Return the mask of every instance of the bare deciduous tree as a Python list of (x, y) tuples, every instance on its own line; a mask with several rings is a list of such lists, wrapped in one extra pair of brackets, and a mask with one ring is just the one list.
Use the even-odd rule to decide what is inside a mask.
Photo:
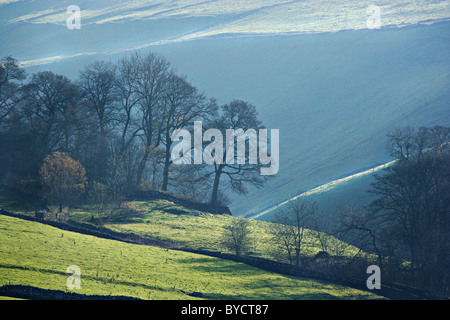
[[(227, 157), (237, 155), (237, 143), (234, 144), (233, 155), (227, 155), (226, 142), (223, 146), (222, 159), (221, 163), (214, 162), (213, 171), (213, 184), (211, 198), (211, 204), (216, 205), (218, 200), (219, 190), (219, 186), (222, 177), (227, 177), (231, 190), (245, 195), (247, 191), (247, 185), (251, 185), (255, 187), (262, 187), (267, 180), (267, 176), (262, 176), (260, 172), (261, 164), (258, 162), (254, 164), (250, 161), (251, 154), (249, 146), (252, 142), (249, 138), (245, 140), (246, 149), (243, 155), (243, 163), (238, 163), (238, 161), (231, 163), (227, 162)], [(230, 103), (221, 107), (221, 114), (217, 120), (211, 122), (211, 126), (221, 131), (223, 136), (226, 136), (226, 130), (242, 130), (244, 137), (247, 130), (252, 130), (256, 133), (264, 127), (261, 122), (257, 117), (256, 107), (247, 102), (239, 100), (235, 100)]]
[[(435, 290), (441, 294), (445, 294), (448, 290), (448, 272), (444, 271), (449, 264), (448, 249), (450, 245), (449, 217), (450, 213), (450, 128), (437, 126), (432, 128), (426, 128), (397, 130), (389, 135), (392, 147), (391, 152), (400, 156), (399, 161), (391, 167), (386, 169), (383, 175), (377, 175), (371, 191), (377, 197), (372, 204), (372, 208), (378, 218), (395, 230), (397, 236), (395, 240), (398, 246), (407, 246), (409, 253), (408, 258), (411, 262), (411, 269), (416, 277), (415, 281), (417, 285), (428, 290)], [(384, 233), (386, 237), (392, 233)]]
[(283, 209), (278, 213), (275, 216), (271, 231), (273, 235), (273, 240), (276, 246), (287, 255), (289, 263), (297, 266), (301, 266), (301, 256), (304, 243), (306, 226), (311, 223), (313, 218), (317, 213), (317, 203), (309, 204), (301, 198), (290, 203), (287, 209)]
[(336, 231), (337, 234), (345, 235), (348, 242), (356, 245), (360, 248), (369, 252), (374, 252), (377, 254), (378, 262), (378, 266), (383, 270), (383, 253), (381, 233), (386, 231), (388, 227), (380, 218), (367, 208), (363, 207), (349, 207), (340, 211), (339, 226)]
[(166, 88), (167, 78), (171, 72), (171, 68), (170, 64), (165, 58), (152, 53), (145, 55), (141, 55), (135, 52), (129, 59), (130, 67), (133, 75), (132, 80), (133, 90), (138, 100), (137, 102), (139, 110), (139, 120), (141, 131), (140, 135), (143, 145), (143, 155), (140, 162), (137, 173), (137, 185), (141, 183), (148, 159), (152, 150), (160, 144), (163, 120), (162, 122), (163, 98)]
[(80, 72), (80, 79), (79, 84), (84, 101), (84, 103), (91, 115), (91, 119), (95, 119), (95, 123), (92, 123), (91, 128), (95, 133), (96, 137), (96, 146), (91, 163), (91, 178), (95, 180), (105, 182), (109, 173), (107, 169), (109, 166), (105, 165), (110, 158), (110, 153), (107, 136), (114, 127), (118, 112), (117, 102), (118, 98), (118, 91), (116, 85), (116, 69), (113, 64), (102, 61), (96, 61)]
[(25, 71), (19, 67), (17, 60), (9, 56), (0, 60), (0, 123), (6, 119), (12, 112), (16, 106), (19, 100), (18, 94), (20, 89), (20, 81), (25, 80)]
[(108, 209), (110, 209), (113, 196), (107, 186), (103, 184), (96, 182), (92, 182), (89, 186), (87, 194), (88, 194), (88, 198), (90, 206), (90, 210), (95, 214), (95, 217), (99, 226), (103, 226), (104, 220), (106, 218)]
[(67, 77), (45, 71), (33, 75), (29, 83), (24, 87), (24, 91), (22, 112), (25, 116), (30, 127), (36, 137), (40, 141), (35, 141), (39, 146), (41, 154), (45, 155), (61, 148), (61, 143), (63, 140), (65, 130), (72, 118), (65, 116), (71, 113), (67, 111), (77, 104), (76, 100), (79, 95), (78, 89)]
[(217, 110), (216, 104), (214, 100), (209, 100), (184, 78), (173, 73), (167, 79), (167, 88), (163, 97), (163, 126), (161, 143), (165, 146), (164, 165), (163, 173), (162, 190), (167, 190), (169, 182), (169, 169), (172, 163), (171, 157), (172, 139), (172, 134), (175, 130), (192, 127), (194, 121), (201, 121), (209, 118), (216, 114)]
[(249, 221), (243, 218), (233, 218), (230, 223), (230, 224), (224, 227), (224, 231), (222, 237), (222, 242), (225, 247), (230, 250), (234, 252), (237, 256), (241, 256), (246, 254), (250, 249), (252, 244), (252, 240), (250, 237), (251, 230)]

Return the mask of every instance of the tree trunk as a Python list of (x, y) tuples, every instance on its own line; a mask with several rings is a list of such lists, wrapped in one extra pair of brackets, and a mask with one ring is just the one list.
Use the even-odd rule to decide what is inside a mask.
[(144, 155), (139, 165), (137, 172), (137, 185), (138, 187), (141, 183), (143, 178), (143, 173), (146, 166), (147, 161), (149, 156), (149, 148), (147, 147), (144, 152)]
[(222, 173), (223, 165), (219, 165), (219, 166), (220, 167), (216, 168), (214, 181), (212, 194), (211, 201), (211, 205), (217, 205), (218, 195), (218, 190), (221, 173)]
[(171, 155), (170, 152), (170, 148), (171, 144), (168, 143), (165, 151), (165, 159), (163, 173), (162, 191), (167, 191), (168, 187), (169, 169), (171, 162), (170, 164), (170, 159)]

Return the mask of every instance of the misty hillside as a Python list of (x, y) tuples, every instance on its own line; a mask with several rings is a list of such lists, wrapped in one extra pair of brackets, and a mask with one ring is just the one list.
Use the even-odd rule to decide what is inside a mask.
[(383, 26), (392, 26), (378, 30), (365, 29), (367, 2), (349, 1), (344, 5), (329, 1), (321, 1), (329, 10), (315, 8), (308, 2), (280, 1), (249, 1), (234, 7), (224, 5), (224, 1), (174, 1), (169, 5), (139, 1), (80, 1), (80, 7), (87, 6), (81, 30), (69, 31), (65, 26), (65, 9), (70, 3), (66, 1), (1, 1), (0, 18), (0, 51), (3, 56), (10, 54), (21, 61), (29, 74), (42, 70), (49, 70), (75, 78), (84, 65), (99, 59), (115, 61), (132, 50), (152, 51), (162, 54), (208, 96), (217, 98), (219, 103), (226, 103), (233, 99), (243, 99), (255, 105), (266, 128), (280, 129), (280, 172), (262, 190), (250, 190), (247, 196), (231, 196), (230, 207), (234, 215), (247, 215), (259, 212), (299, 193), (347, 174), (392, 160), (384, 153), (386, 130), (404, 125), (425, 126), (450, 124), (449, 92), (450, 78), (450, 33), (449, 22), (440, 22), (428, 25), (416, 23), (447, 18), (449, 7), (447, 1), (425, 1), (419, 11), (411, 1), (382, 6)]
[(165, 54), (175, 65), (209, 95), (216, 97), (223, 103), (235, 97), (250, 101), (258, 107), (261, 118), (267, 127), (280, 129), (280, 170), (277, 176), (261, 190), (257, 190), (233, 202), (231, 206), (233, 212), (237, 214), (256, 212), (296, 194), (349, 173), (389, 161), (385, 151), (385, 137), (387, 130), (403, 125), (448, 125), (450, 120), (448, 103), (449, 99), (449, 43), (440, 39), (449, 37), (448, 24), (414, 27), (397, 30), (365, 31), (350, 31), (337, 33), (291, 37), (205, 40), (154, 48), (157, 52)]

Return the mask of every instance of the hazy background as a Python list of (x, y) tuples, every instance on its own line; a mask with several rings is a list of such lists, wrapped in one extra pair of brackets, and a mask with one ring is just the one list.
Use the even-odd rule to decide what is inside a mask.
[[(280, 129), (280, 172), (261, 190), (250, 190), (248, 195), (232, 195), (230, 207), (234, 215), (256, 214), (299, 193), (341, 177), (390, 161), (384, 150), (386, 130), (405, 125), (423, 126), (450, 125), (450, 23), (450, 1), (269, 1), (152, 1), (62, 0), (16, 1), (0, 0), (0, 56), (10, 55), (19, 60), (29, 74), (43, 70), (49, 70), (75, 79), (84, 66), (96, 60), (115, 60), (135, 50), (153, 51), (163, 55), (209, 97), (215, 97), (221, 105), (233, 99), (243, 99), (255, 105), (266, 127)], [(370, 176), (357, 179), (314, 197), (322, 208), (331, 214), (337, 205), (368, 201), (365, 192), (371, 180)], [(66, 25), (68, 5), (78, 5), (81, 10), (81, 30), (69, 30)], [(367, 20), (370, 16), (366, 9), (373, 4), (380, 8), (381, 29), (367, 29)]]

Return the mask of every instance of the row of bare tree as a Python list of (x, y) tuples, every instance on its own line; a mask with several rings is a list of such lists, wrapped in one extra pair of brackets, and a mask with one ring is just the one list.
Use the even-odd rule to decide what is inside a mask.
[[(334, 257), (327, 260), (328, 272), (346, 273), (353, 278), (359, 273), (364, 278), (367, 266), (374, 263), (379, 266), (385, 282), (396, 283), (412, 289), (418, 289), (435, 297), (447, 299), (449, 295), (450, 247), (450, 128), (439, 126), (431, 128), (422, 127), (418, 129), (409, 127), (394, 130), (388, 133), (388, 153), (399, 160), (376, 177), (368, 192), (374, 195), (374, 201), (368, 206), (352, 206), (338, 209), (338, 221), (333, 221), (328, 213), (322, 213), (316, 203), (310, 203), (304, 198), (292, 202), (274, 216), (271, 232), (273, 236), (271, 247), (272, 254), (275, 259), (303, 268), (307, 250), (313, 238), (315, 246), (319, 245), (325, 258)], [(239, 256), (252, 249), (250, 224), (244, 220), (236, 220), (224, 231), (224, 244)], [(338, 258), (348, 254), (350, 246), (339, 246), (345, 244), (328, 235), (347, 241), (359, 249), (353, 259), (349, 260), (342, 266), (343, 260)], [(350, 265), (360, 264), (355, 273)], [(312, 266), (317, 269), (317, 263)], [(323, 231), (316, 232), (308, 229)]]
[(244, 101), (236, 100), (219, 108), (214, 98), (208, 98), (187, 80), (186, 76), (178, 75), (166, 58), (151, 53), (143, 55), (135, 53), (114, 63), (98, 61), (84, 68), (77, 79), (73, 81), (64, 76), (46, 71), (37, 73), (28, 78), (15, 59), (7, 57), (0, 61), (0, 176), (10, 184), (35, 191), (38, 171), (45, 157), (55, 152), (65, 152), (83, 164), (89, 182), (103, 183), (118, 194), (127, 194), (138, 188), (158, 189), (168, 191), (201, 201), (222, 204), (226, 201), (226, 192), (219, 192), (219, 183), (228, 185), (234, 191), (245, 192), (247, 183), (261, 186), (265, 179), (259, 176), (258, 165), (225, 165), (207, 166), (201, 165), (173, 166), (171, 156), (172, 143), (171, 136), (175, 129), (192, 129), (194, 120), (202, 121), (205, 130), (212, 126), (225, 129), (256, 129), (263, 128), (254, 106)]

